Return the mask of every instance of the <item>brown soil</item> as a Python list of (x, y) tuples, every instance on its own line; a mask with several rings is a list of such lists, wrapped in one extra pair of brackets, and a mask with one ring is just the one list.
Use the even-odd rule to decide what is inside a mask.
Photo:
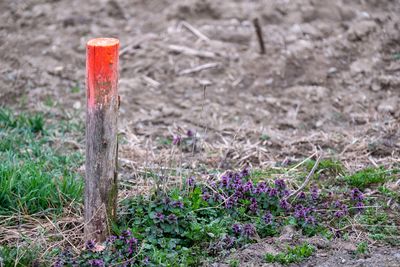
[(296, 232), (292, 227), (286, 227), (280, 237), (274, 238), (273, 237), (262, 240), (257, 243), (248, 245), (242, 248), (225, 258), (223, 263), (215, 263), (210, 266), (215, 267), (229, 267), (229, 262), (235, 260), (239, 261), (239, 266), (244, 267), (253, 267), (257, 266), (274, 267), (283, 266), (278, 263), (265, 263), (265, 253), (274, 254), (286, 251), (287, 247), (291, 247), (298, 244), (307, 243), (315, 247), (316, 250), (310, 258), (298, 264), (290, 264), (290, 266), (319, 267), (335, 267), (337, 266), (350, 267), (354, 266), (359, 267), (374, 267), (378, 266), (387, 267), (395, 267), (400, 266), (400, 255), (398, 247), (380, 246), (370, 246), (365, 253), (358, 253), (356, 244), (360, 243), (360, 235), (351, 235), (347, 241), (337, 239), (329, 241), (324, 238), (315, 236), (310, 238), (303, 237), (300, 232)]
[[(150, 147), (154, 154), (153, 162), (171, 152), (155, 141), (177, 134), (179, 129), (196, 131), (205, 152), (183, 158), (196, 167), (200, 163), (215, 167), (232, 167), (247, 161), (255, 165), (270, 165), (280, 161), (286, 162), (308, 156), (319, 147), (328, 154), (345, 160), (351, 169), (373, 164), (389, 165), (398, 162), (400, 141), (398, 104), (400, 95), (400, 5), (398, 1), (359, 0), (351, 1), (276, 0), (272, 1), (212, 1), (206, 0), (164, 1), (105, 1), (69, 1), (31, 0), (27, 1), (1, 1), (0, 6), (0, 56), (2, 64), (0, 70), (0, 105), (52, 112), (64, 117), (75, 113), (83, 118), (85, 103), (84, 80), (85, 70), (85, 42), (92, 37), (111, 36), (120, 38), (122, 46), (120, 82), (121, 108), (120, 131), (127, 135), (128, 145), (122, 146), (122, 157), (138, 166), (151, 159), (143, 156)], [(252, 22), (255, 17), (259, 18), (265, 40), (266, 54), (261, 56)], [(200, 55), (186, 55), (173, 45), (195, 49)], [(196, 67), (209, 63), (210, 69), (196, 71)], [(189, 29), (190, 25), (207, 37), (197, 35)], [(81, 89), (77, 94), (70, 89), (77, 86)], [(50, 108), (43, 103), (56, 105)]]
[[(181, 166), (194, 169), (204, 166), (211, 168), (233, 168), (248, 162), (255, 166), (271, 166), (277, 163), (287, 163), (310, 156), (318, 149), (322, 149), (326, 155), (343, 160), (348, 168), (353, 170), (367, 165), (380, 165), (391, 166), (399, 162), (400, 151), (399, 104), (400, 96), (400, 2), (396, 0), (323, 0), (257, 0), (251, 1), (201, 0), (87, 0), (0, 0), (0, 105), (26, 110), (48, 112), (64, 118), (80, 117), (84, 121), (85, 99), (85, 44), (90, 38), (102, 36), (119, 38), (121, 42), (120, 77), (121, 113), (119, 130), (125, 137), (120, 153), (122, 166), (133, 166), (135, 170), (148, 166)], [(176, 134), (184, 134), (188, 130), (196, 131), (198, 147), (181, 152), (161, 143)], [(261, 56), (252, 20), (258, 17), (262, 28), (267, 53)], [(315, 262), (315, 266), (328, 266), (323, 263)]]

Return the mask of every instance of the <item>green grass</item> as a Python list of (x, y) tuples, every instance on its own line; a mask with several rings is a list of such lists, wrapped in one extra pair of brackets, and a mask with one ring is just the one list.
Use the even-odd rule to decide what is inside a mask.
[(378, 240), (387, 243), (395, 245), (400, 243), (400, 238), (398, 233), (399, 227), (396, 223), (395, 218), (389, 217), (388, 212), (384, 210), (376, 209), (372, 208), (368, 208), (361, 216), (357, 218), (357, 222), (364, 226), (368, 232), (369, 237), (374, 240)]
[(376, 168), (370, 167), (357, 172), (351, 175), (345, 177), (345, 182), (354, 187), (357, 187), (361, 189), (364, 189), (372, 185), (377, 185), (382, 184), (388, 180), (390, 176), (389, 177), (389, 172), (383, 168)]
[(74, 93), (75, 94), (80, 92), (80, 87), (78, 86), (73, 86), (71, 89), (71, 93)]
[(0, 108), (0, 214), (4, 215), (19, 214), (32, 214), (51, 210), (57, 213), (62, 212), (63, 207), (74, 201), (81, 201), (83, 185), (82, 179), (73, 171), (82, 164), (82, 157), (79, 153), (71, 151), (57, 151), (51, 145), (56, 139), (54, 128), (47, 126), (42, 114), (25, 114), (15, 115), (7, 109)]
[[(329, 159), (324, 159), (319, 162), (319, 164), (315, 172), (316, 173), (323, 173), (335, 176), (340, 175), (345, 173), (345, 170), (341, 162), (337, 160)], [(313, 167), (316, 161), (312, 160), (308, 160), (306, 163), (306, 168), (309, 173)]]
[(294, 263), (298, 263), (310, 257), (311, 257), (314, 252), (315, 248), (311, 245), (306, 243), (303, 243), (303, 244), (292, 247), (288, 247), (285, 252), (281, 252), (277, 254), (273, 254), (269, 253), (266, 254), (265, 257), (266, 262), (271, 263), (278, 263), (286, 265), (289, 264)]
[(367, 254), (369, 251), (368, 247), (368, 243), (365, 241), (363, 241), (357, 244), (357, 248), (356, 253), (360, 255), (363, 254)]
[(395, 200), (400, 201), (400, 193), (392, 190), (383, 185), (378, 187), (378, 191), (383, 195), (387, 197), (391, 198)]

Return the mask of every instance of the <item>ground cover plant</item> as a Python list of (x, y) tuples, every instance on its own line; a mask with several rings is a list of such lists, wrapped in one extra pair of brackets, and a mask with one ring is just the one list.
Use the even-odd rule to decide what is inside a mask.
[[(196, 266), (224, 256), (246, 244), (257, 242), (267, 237), (279, 235), (283, 227), (289, 225), (293, 226), (307, 236), (322, 235), (326, 238), (340, 237), (347, 234), (346, 228), (349, 220), (364, 220), (371, 217), (381, 216), (380, 212), (365, 206), (373, 206), (377, 203), (366, 197), (359, 188), (348, 188), (344, 191), (332, 193), (313, 184), (290, 199), (292, 190), (288, 180), (282, 179), (257, 178), (257, 181), (252, 180), (251, 169), (245, 168), (239, 172), (226, 172), (219, 177), (210, 175), (206, 181), (193, 177), (187, 178), (184, 188), (172, 188), (168, 192), (156, 191), (148, 196), (138, 196), (122, 202), (121, 216), (118, 223), (114, 228), (116, 235), (110, 237), (101, 251), (95, 251), (95, 245), (91, 240), (87, 245), (87, 249), (81, 256), (71, 259), (60, 259), (57, 266), (73, 266), (73, 264), (92, 266), (105, 266), (124, 263), (130, 266)], [(278, 262), (282, 264), (288, 264), (304, 260), (312, 255), (314, 247), (303, 243), (276, 255), (270, 254), (265, 255), (265, 262)], [(365, 251), (365, 243), (358, 247), (359, 252)], [(365, 222), (366, 227), (378, 222)], [(398, 241), (398, 233), (390, 236)], [(382, 225), (389, 223), (381, 218)]]
[[(217, 261), (240, 267), (240, 262), (228, 257), (248, 245), (260, 243), (267, 239), (279, 237), (286, 227), (291, 227), (306, 237), (318, 236), (326, 240), (349, 239), (355, 234), (364, 236), (357, 246), (355, 255), (368, 254), (370, 242), (395, 245), (399, 242), (399, 230), (398, 213), (393, 207), (400, 195), (393, 187), (398, 171), (380, 168), (369, 168), (350, 173), (336, 160), (324, 159), (319, 163), (306, 160), (289, 166), (269, 169), (257, 169), (246, 165), (238, 170), (213, 170), (201, 175), (187, 175), (182, 183), (160, 186), (165, 180), (156, 171), (149, 176), (155, 183), (151, 192), (123, 198), (119, 204), (119, 219), (112, 228), (113, 232), (105, 243), (99, 243), (94, 240), (82, 241), (82, 228), (66, 226), (54, 235), (42, 228), (42, 238), (46, 243), (36, 242), (31, 236), (21, 239), (16, 243), (1, 234), (0, 256), (5, 265), (28, 266), (127, 266), (192, 266), (207, 265)], [(44, 115), (16, 115), (8, 110), (2, 110), (0, 127), (2, 164), (0, 171), (4, 174), (0, 178), (2, 183), (8, 185), (2, 188), (1, 218), (9, 218), (1, 221), (0, 227), (22, 226), (27, 215), (39, 221), (45, 218), (58, 225), (72, 205), (79, 214), (82, 192), (82, 180), (76, 169), (83, 163), (80, 151), (57, 150), (53, 144), (59, 132), (80, 131), (69, 124), (47, 124)], [(316, 254), (317, 248), (307, 243), (294, 243), (277, 253), (264, 254), (263, 263), (273, 262), (282, 264), (301, 263)], [(385, 177), (368, 184), (348, 182), (362, 180), (362, 176), (368, 182), (373, 177)], [(169, 144), (177, 149), (184, 145), (183, 141)], [(305, 182), (312, 169), (316, 169), (309, 183)], [(72, 239), (72, 232), (78, 232), (78, 238)], [(19, 199), (16, 205), (12, 201), (16, 195)], [(53, 244), (64, 244), (59, 249)], [(17, 177), (15, 187), (11, 181)]]
[[(27, 114), (23, 113), (17, 114), (8, 109), (0, 108), (0, 241), (0, 256), (2, 263), (6, 266), (30, 266), (36, 262), (46, 249), (45, 244), (39, 243), (29, 237), (28, 232), (33, 231), (32, 235), (47, 235), (45, 225), (49, 223), (48, 219), (57, 224), (59, 218), (75, 212), (80, 213), (83, 188), (83, 180), (76, 170), (83, 162), (82, 154), (72, 149), (68, 149), (65, 143), (60, 144), (60, 140), (70, 132), (77, 132), (81, 129), (79, 125), (72, 122), (61, 121), (55, 125), (47, 123), (48, 117), (43, 114)], [(9, 241), (14, 239), (19, 230), (23, 236), (19, 243), (10, 245)], [(48, 235), (48, 239), (53, 241), (60, 238)], [(53, 251), (48, 255), (51, 259)], [(43, 226), (38, 228), (34, 225)]]
[(282, 252), (275, 255), (273, 254), (267, 253), (265, 256), (265, 260), (270, 263), (277, 262), (285, 265), (287, 264), (300, 262), (309, 257), (312, 255), (315, 249), (314, 247), (310, 245), (305, 243), (305, 244), (298, 245), (294, 247), (288, 247), (285, 252)]
[(77, 179), (77, 175), (72, 170), (82, 163), (82, 155), (77, 153), (72, 153), (68, 155), (59, 153), (50, 147), (54, 139), (54, 130), (50, 128), (46, 128), (43, 115), (39, 114), (29, 116), (24, 114), (15, 115), (10, 111), (6, 109), (0, 109), (0, 215), (6, 215), (15, 214), (30, 215), (35, 213), (48, 211), (60, 213), (65, 205), (75, 201), (80, 201), (82, 193), (83, 184), (81, 179)]

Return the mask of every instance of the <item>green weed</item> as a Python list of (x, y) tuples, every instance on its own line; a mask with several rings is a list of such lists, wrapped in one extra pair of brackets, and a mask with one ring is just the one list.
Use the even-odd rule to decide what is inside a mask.
[(79, 93), (80, 91), (80, 87), (79, 86), (75, 86), (71, 88), (71, 93)]
[(292, 248), (288, 247), (285, 252), (283, 252), (276, 254), (266, 253), (265, 258), (266, 262), (271, 263), (278, 263), (286, 265), (289, 264), (294, 263), (298, 263), (312, 256), (313, 252), (314, 252), (315, 248), (309, 244), (305, 243), (303, 243)]
[[(335, 176), (340, 175), (345, 173), (345, 170), (341, 162), (331, 159), (324, 159), (320, 161), (315, 173), (321, 173), (328, 174), (332, 176)], [(312, 169), (316, 161), (312, 160), (308, 160), (305, 165), (308, 172)]]
[(395, 244), (400, 242), (400, 238), (398, 234), (398, 227), (395, 222), (390, 217), (389, 219), (388, 213), (384, 211), (371, 208), (369, 208), (358, 218), (358, 222), (365, 227), (368, 231), (370, 238), (386, 242), (390, 244)]
[(40, 247), (31, 244), (25, 247), (21, 246), (9, 247), (11, 246), (0, 246), (0, 266), (14, 266), (18, 267), (35, 266), (40, 266), (39, 263)]
[(368, 187), (369, 186), (374, 185), (381, 184), (387, 181), (389, 177), (388, 172), (388, 171), (383, 168), (374, 168), (370, 167), (372, 168), (367, 168), (345, 177), (345, 181), (350, 185), (357, 188), (364, 189)]
[(356, 253), (359, 254), (367, 254), (369, 251), (368, 247), (368, 243), (365, 241), (363, 241), (357, 244), (357, 248)]

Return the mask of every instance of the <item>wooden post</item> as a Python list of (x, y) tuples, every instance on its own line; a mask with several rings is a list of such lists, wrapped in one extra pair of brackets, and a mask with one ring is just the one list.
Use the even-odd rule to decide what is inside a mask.
[(111, 38), (98, 38), (88, 41), (87, 46), (86, 71), (87, 100), (86, 127), (86, 161), (85, 190), (84, 201), (85, 239), (100, 242), (104, 241), (110, 233), (111, 222), (116, 218), (117, 198), (117, 120), (119, 104), (118, 92), (117, 88), (118, 84), (118, 60), (119, 40)]
[(260, 50), (260, 54), (265, 54), (265, 47), (263, 37), (262, 29), (259, 22), (258, 18), (254, 18), (256, 19), (253, 19), (253, 24), (255, 28), (258, 42), (259, 44)]

